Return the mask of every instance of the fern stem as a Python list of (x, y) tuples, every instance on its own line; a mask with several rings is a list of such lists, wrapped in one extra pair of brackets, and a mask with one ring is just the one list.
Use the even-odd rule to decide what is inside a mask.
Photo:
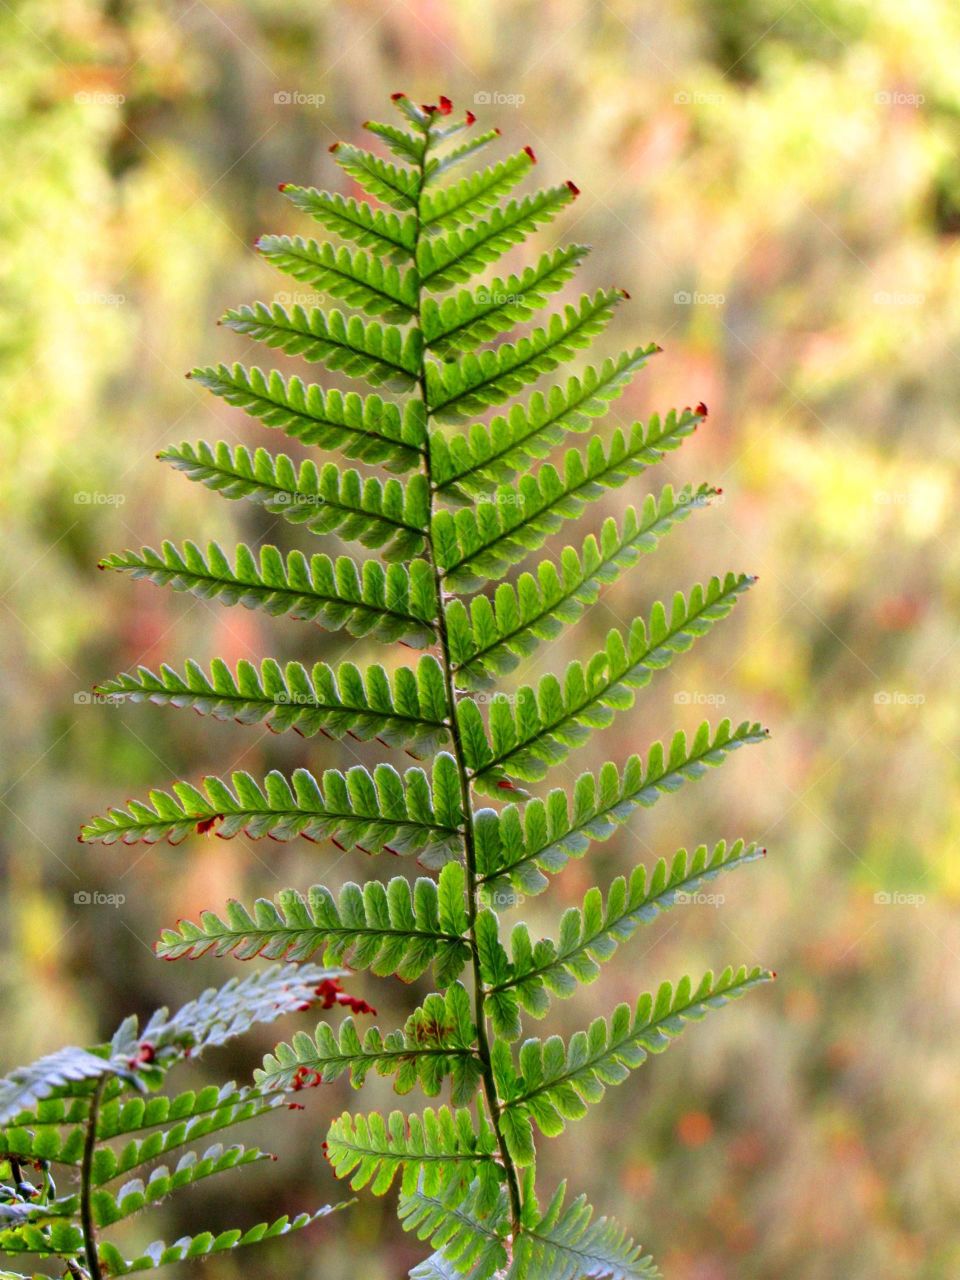
[[(425, 441), (423, 463), (429, 491), (428, 530), (425, 555), (432, 568), (438, 604), (437, 636), (450, 719), (452, 751), (457, 767), (464, 820), (464, 856), (466, 879), (466, 898), (478, 1053), (486, 1107), (491, 1125), (496, 1135), (501, 1162), (505, 1173), (510, 1203), (513, 1234), (517, 1236), (521, 1230), (522, 1204), (518, 1173), (506, 1142), (501, 1123), (501, 1106), (493, 1071), (486, 1010), (486, 993), (481, 968), (475, 928), (480, 899), (473, 821), (471, 786), (456, 713), (456, 691), (444, 610), (443, 576), (434, 558), (431, 530), (436, 492), (432, 474), (429, 429), (430, 416), (426, 383), (425, 348), (420, 356), (417, 384), (423, 408)], [(419, 190), (415, 209), (416, 223), (413, 255), (415, 261), (422, 226), (420, 209), (425, 177), (426, 149), (419, 165)], [(422, 282), (418, 280), (416, 306), (412, 322), (417, 329), (421, 328), (421, 306)]]
[(96, 1149), (97, 1132), (102, 1094), (107, 1078), (102, 1076), (97, 1083), (92, 1096), (84, 1145), (81, 1168), (81, 1221), (87, 1267), (90, 1280), (103, 1280), (98, 1254), (96, 1228), (93, 1220), (92, 1195), (93, 1162)]

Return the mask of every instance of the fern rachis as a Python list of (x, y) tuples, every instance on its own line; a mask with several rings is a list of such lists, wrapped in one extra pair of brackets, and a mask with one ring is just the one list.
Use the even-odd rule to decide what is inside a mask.
[[(471, 137), (472, 113), (454, 121), (448, 99), (423, 107), (394, 95), (405, 126), (367, 123), (394, 159), (338, 143), (334, 159), (380, 205), (284, 183), (283, 194), (342, 244), (271, 234), (257, 243), (269, 262), (355, 311), (256, 304), (230, 310), (225, 323), (247, 337), (406, 398), (343, 393), (239, 365), (194, 370), (195, 380), (274, 430), (395, 474), (387, 479), (205, 441), (172, 447), (162, 455), (188, 477), (227, 497), (257, 502), (311, 534), (338, 533), (388, 561), (239, 548), (232, 558), (218, 546), (129, 550), (104, 562), (163, 585), (429, 651), (390, 678), (382, 667), (213, 663), (122, 674), (103, 687), (112, 694), (307, 734), (352, 735), (432, 758), (428, 767), (333, 770), (183, 783), (93, 821), (84, 831), (89, 840), (180, 840), (198, 832), (329, 839), (342, 847), (416, 854), (437, 876), (346, 885), (338, 899), (321, 886), (247, 908), (238, 902), (164, 932), (157, 950), (169, 959), (207, 954), (335, 962), (410, 979), (431, 969), (437, 988), (397, 1031), (360, 1030), (354, 1018), (278, 1046), (258, 1075), (259, 1087), (347, 1075), (358, 1088), (371, 1070), (392, 1077), (400, 1094), (418, 1085), (432, 1098), (449, 1085), (451, 1104), (408, 1114), (342, 1116), (331, 1123), (326, 1150), (337, 1174), (381, 1194), (400, 1178), (402, 1222), (437, 1250), (413, 1275), (426, 1279), (653, 1277), (654, 1264), (617, 1226), (558, 1189), (543, 1212), (535, 1196), (535, 1134), (555, 1134), (694, 1020), (772, 976), (756, 967), (665, 984), (571, 1037), (523, 1040), (525, 1015), (543, 1016), (679, 895), (761, 854), (740, 840), (636, 870), (563, 914), (557, 939), (536, 940), (519, 924), (504, 946), (496, 904), (498, 892), (541, 893), (566, 863), (658, 799), (766, 734), (758, 724), (722, 722), (579, 778), (574, 787), (531, 798), (525, 789), (632, 705), (637, 692), (727, 615), (754, 579), (733, 573), (693, 588), (608, 636), (603, 650), (509, 697), (478, 698), (546, 640), (578, 621), (606, 584), (627, 571), (680, 521), (710, 502), (710, 485), (652, 495), (561, 556), (511, 578), (514, 569), (605, 492), (629, 483), (685, 441), (707, 417), (703, 404), (600, 436), (549, 460), (570, 433), (590, 431), (658, 346), (650, 344), (539, 391), (533, 386), (591, 343), (610, 323), (624, 291), (606, 290), (538, 319), (588, 251), (575, 244), (544, 253), (534, 266), (479, 287), (462, 287), (562, 211), (579, 194), (573, 182), (507, 199), (535, 162), (531, 149), (459, 178), (457, 168), (497, 139), (497, 130)], [(482, 793), (508, 801), (501, 809), (480, 806)]]

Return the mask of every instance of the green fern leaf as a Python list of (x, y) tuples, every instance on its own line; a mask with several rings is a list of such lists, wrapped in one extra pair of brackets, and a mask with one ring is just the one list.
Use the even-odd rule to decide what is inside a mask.
[(510, 398), (586, 346), (609, 322), (616, 306), (624, 296), (621, 290), (603, 290), (591, 297), (583, 296), (578, 307), (568, 306), (563, 314), (554, 314), (545, 327), (534, 330), (516, 343), (465, 355), (442, 363), (431, 362), (426, 365), (426, 388), (428, 411), (437, 422), (460, 422)]
[(222, 441), (213, 446), (203, 441), (164, 449), (158, 456), (194, 480), (230, 499), (251, 499), (291, 522), (318, 534), (335, 532), (344, 540), (356, 540), (366, 547), (380, 549), (385, 561), (405, 561), (425, 549), (425, 531), (429, 518), (429, 492), (425, 476), (415, 475), (405, 485), (393, 478), (384, 483), (374, 477), (364, 478), (354, 469), (342, 472), (334, 463), (327, 463), (319, 470), (309, 458), (298, 467), (285, 455), (274, 456), (260, 447), (252, 454), (242, 445), (232, 448)]
[(398, 215), (342, 195), (283, 182), (279, 189), (299, 209), (312, 217), (327, 230), (345, 240), (389, 258), (412, 260), (416, 244), (416, 220), (412, 214)]
[(409, 1016), (403, 1029), (383, 1035), (377, 1027), (370, 1027), (361, 1038), (353, 1018), (344, 1018), (337, 1035), (327, 1023), (319, 1023), (314, 1036), (299, 1032), (290, 1044), (281, 1043), (265, 1058), (263, 1067), (255, 1074), (259, 1087), (267, 1089), (288, 1088), (300, 1079), (328, 1083), (348, 1072), (354, 1088), (362, 1087), (370, 1071), (394, 1078), (394, 1091), (405, 1095), (418, 1084), (429, 1097), (437, 1096), (448, 1076), (451, 1080), (451, 1100), (455, 1106), (471, 1103), (481, 1080), (481, 1068), (475, 1046), (476, 1033), (469, 994), (458, 981), (450, 985), (444, 995), (432, 994)]
[(327, 1156), (338, 1178), (350, 1178), (351, 1189), (358, 1190), (369, 1185), (375, 1196), (387, 1193), (399, 1172), (402, 1194), (409, 1194), (420, 1185), (428, 1195), (457, 1188), (465, 1195), (473, 1179), (500, 1180), (495, 1160), (496, 1136), (482, 1113), (475, 1119), (469, 1110), (441, 1108), (407, 1116), (394, 1110), (386, 1120), (378, 1113), (355, 1116), (346, 1111), (329, 1126), (326, 1148)]
[(446, 609), (446, 622), (456, 683), (468, 689), (488, 689), (534, 651), (540, 641), (555, 639), (565, 627), (577, 621), (598, 597), (602, 586), (613, 583), (645, 553), (653, 551), (665, 532), (700, 508), (689, 485), (676, 495), (669, 485), (658, 496), (648, 495), (639, 514), (633, 506), (625, 509), (620, 528), (612, 516), (604, 522), (598, 539), (592, 534), (588, 535), (579, 554), (571, 547), (563, 548), (558, 565), (549, 558), (538, 565), (536, 574), (522, 573), (515, 584), (500, 583), (492, 600), (484, 595), (474, 596), (469, 613), (461, 600), (453, 600)]
[(521, 1280), (526, 1276), (536, 1276), (538, 1280), (623, 1280), (658, 1280), (661, 1274), (650, 1257), (611, 1219), (603, 1217), (594, 1220), (592, 1208), (581, 1195), (564, 1208), (566, 1182), (560, 1186), (543, 1217), (524, 1229), (517, 1240), (512, 1264), (506, 1275), (506, 1280)]
[(650, 748), (646, 761), (639, 755), (630, 756), (621, 773), (615, 764), (606, 763), (597, 775), (586, 773), (578, 777), (570, 796), (565, 789), (554, 789), (545, 800), (533, 799), (522, 812), (514, 805), (507, 805), (500, 814), (485, 809), (475, 815), (475, 832), (481, 885), (487, 895), (516, 888), (528, 896), (540, 893), (548, 886), (547, 874), (559, 873), (570, 858), (582, 857), (592, 840), (606, 840), (640, 807), (649, 807), (687, 781), (697, 779), (740, 747), (765, 741), (769, 732), (756, 723), (742, 722), (734, 731), (729, 720), (722, 720), (713, 732), (708, 722), (703, 722), (690, 745), (682, 731), (675, 734), (667, 751), (659, 741)]
[(739, 595), (754, 583), (753, 577), (729, 573), (723, 581), (715, 577), (705, 588), (697, 584), (686, 597), (678, 591), (669, 613), (659, 601), (652, 609), (649, 624), (636, 618), (626, 636), (614, 629), (608, 633), (605, 647), (585, 665), (574, 660), (561, 680), (552, 674), (542, 677), (535, 692), (530, 686), (521, 687), (514, 699), (498, 694), (490, 703), (489, 740), (464, 729), (465, 722), (478, 720), (480, 713), (475, 701), (465, 698), (457, 707), (467, 762), (477, 787), (493, 791), (505, 776), (533, 782), (544, 778), (551, 766), (565, 760), (571, 750), (584, 744), (595, 729), (607, 727), (618, 712), (633, 707), (636, 691), (643, 688), (679, 654), (686, 652), (700, 636), (729, 614)]
[(264, 659), (259, 670), (250, 662), (239, 660), (235, 674), (221, 658), (212, 660), (209, 675), (196, 663), (188, 660), (183, 676), (164, 663), (158, 675), (145, 666), (97, 685), (97, 692), (111, 698), (190, 708), (201, 714), (245, 724), (264, 724), (275, 733), (292, 729), (306, 737), (321, 733), (332, 738), (376, 739), (420, 756), (431, 755), (448, 736), (449, 713), (442, 671), (437, 659), (425, 654), (414, 669), (400, 666), (390, 676), (382, 666), (372, 665), (362, 671), (352, 663), (343, 663), (336, 669), (319, 662), (309, 672), (301, 663), (291, 662), (282, 667), (274, 659)]
[(537, 264), (528, 268), (520, 275), (498, 278), (472, 292), (464, 289), (441, 300), (425, 298), (421, 310), (421, 320), (427, 349), (445, 357), (461, 352), (474, 350), (478, 344), (492, 339), (530, 317), (538, 309), (571, 277), (588, 250), (585, 246), (573, 245), (543, 255)]
[(464, 1198), (458, 1191), (428, 1195), (419, 1187), (409, 1194), (401, 1196), (398, 1211), (403, 1230), (415, 1232), (419, 1240), (427, 1240), (439, 1252), (408, 1272), (412, 1280), (490, 1280), (504, 1269), (508, 1261), (506, 1236), (509, 1228), (509, 1209), (506, 1194), (500, 1189), (492, 1210), (482, 1202), (480, 1184), (475, 1184)]
[[(628, 441), (618, 429), (606, 449), (601, 439), (594, 436), (585, 452), (571, 448), (563, 457), (562, 473), (548, 462), (536, 473), (522, 476), (517, 486), (502, 486), (470, 508), (460, 509), (455, 515), (444, 509), (433, 516), (431, 535), (447, 589), (469, 594), (489, 580), (497, 580), (560, 529), (565, 521), (579, 517), (587, 503), (597, 500), (605, 490), (619, 487), (660, 460), (665, 449), (674, 448), (697, 427), (698, 415), (686, 412), (678, 419), (671, 413), (662, 427), (655, 417), (647, 429), (636, 423)], [(695, 491), (690, 501), (705, 505), (716, 491), (705, 484)]]
[(244, 960), (259, 955), (272, 959), (305, 960), (322, 951), (325, 963), (347, 962), (356, 970), (369, 969), (380, 977), (395, 973), (406, 981), (414, 981), (432, 962), (438, 983), (445, 986), (458, 975), (469, 958), (462, 865), (451, 861), (441, 869), (438, 883), (421, 876), (413, 887), (404, 877), (394, 877), (387, 885), (371, 880), (362, 887), (349, 882), (341, 889), (338, 903), (326, 888), (316, 885), (307, 896), (291, 891), (279, 894), (279, 905), (260, 899), (251, 914), (236, 901), (229, 902), (225, 920), (208, 911), (197, 924), (181, 920), (175, 930), (164, 931), (156, 951), (166, 959), (233, 954)]
[(422, 180), (415, 170), (405, 167), (398, 167), (367, 151), (339, 141), (330, 148), (339, 166), (347, 172), (362, 188), (394, 209), (405, 210), (415, 208)]
[(412, 267), (402, 271), (397, 265), (387, 264), (367, 253), (299, 237), (269, 235), (260, 237), (256, 246), (263, 256), (282, 271), (328, 295), (363, 311), (368, 315), (396, 322), (408, 321), (416, 308), (417, 294), (416, 275)]
[(475, 171), (455, 184), (445, 187), (432, 187), (425, 192), (420, 204), (420, 227), (428, 234), (434, 234), (439, 230), (473, 221), (475, 217), (520, 182), (535, 162), (531, 150), (526, 149), (485, 169)]
[(417, 249), (417, 264), (422, 287), (432, 292), (441, 292), (468, 279), (499, 258), (512, 246), (521, 242), (536, 228), (552, 220), (575, 196), (567, 185), (560, 185), (495, 209), (487, 220), (475, 223), (469, 228), (451, 230), (434, 237), (421, 239)]
[(314, 307), (309, 310), (298, 304), (288, 310), (278, 303), (269, 305), (259, 302), (251, 306), (245, 305), (226, 313), (221, 322), (236, 332), (262, 342), (291, 356), (298, 355), (311, 362), (322, 362), (329, 370), (342, 372), (350, 377), (363, 378), (372, 385), (384, 385), (395, 390), (408, 390), (414, 386), (419, 371), (422, 337), (416, 329), (406, 333), (400, 328), (362, 319), (358, 316), (346, 317), (338, 310), (326, 312)]
[(330, 838), (337, 846), (372, 852), (416, 853), (425, 865), (441, 865), (456, 853), (461, 817), (456, 766), (450, 756), (441, 752), (434, 761), (432, 786), (421, 768), (408, 769), (403, 776), (387, 764), (378, 765), (372, 774), (360, 765), (343, 774), (335, 770), (324, 771), (321, 785), (307, 770), (296, 770), (289, 781), (277, 772), (268, 773), (262, 787), (247, 773), (232, 774), (232, 790), (221, 778), (204, 778), (202, 791), (185, 782), (174, 783), (173, 794), (151, 790), (148, 802), (131, 801), (126, 809), (114, 809), (84, 827), (81, 838), (88, 842), (154, 843), (162, 839), (175, 844), (193, 834), (214, 831), (224, 839), (243, 833), (250, 838), (270, 837), (277, 840)]
[(260, 548), (259, 561), (248, 545), (238, 544), (233, 565), (217, 542), (209, 543), (206, 555), (192, 542), (184, 542), (182, 551), (167, 540), (159, 553), (150, 547), (113, 554), (101, 561), (101, 567), (130, 572), (135, 579), (144, 579), (225, 604), (264, 609), (267, 613), (314, 621), (329, 631), (344, 629), (353, 635), (403, 641), (415, 647), (424, 647), (433, 641), (437, 605), (432, 573), (426, 561), (415, 560), (409, 566), (391, 565), (385, 570), (377, 561), (365, 561), (361, 567), (344, 555), (333, 561), (326, 554), (307, 557), (295, 550), (285, 557), (272, 545)]
[(774, 976), (764, 969), (740, 967), (737, 971), (727, 967), (717, 978), (709, 971), (695, 987), (686, 976), (675, 986), (663, 982), (656, 995), (642, 994), (633, 1010), (625, 1003), (617, 1007), (608, 1023), (602, 1016), (594, 1020), (587, 1031), (576, 1032), (567, 1046), (559, 1036), (524, 1041), (519, 1054), (520, 1076), (501, 1070), (498, 1086), (508, 1112), (517, 1112), (533, 1121), (549, 1137), (564, 1131), (566, 1121), (579, 1119), (586, 1114), (587, 1105), (601, 1100), (607, 1087), (622, 1083), (633, 1069), (645, 1062), (650, 1053), (662, 1052), (689, 1022), (701, 1020), (710, 1009), (718, 1008)]
[(196, 369), (188, 376), (227, 401), (262, 421), (265, 426), (279, 428), (304, 444), (339, 450), (347, 457), (370, 463), (382, 463), (388, 470), (407, 472), (419, 465), (426, 438), (423, 413), (416, 401), (409, 401), (404, 410), (374, 394), (364, 397), (352, 392), (345, 395), (337, 390), (325, 390), (314, 384), (307, 385), (295, 376), (287, 382), (276, 369), (267, 374), (255, 366), (248, 370), (238, 363), (230, 367), (223, 365)]

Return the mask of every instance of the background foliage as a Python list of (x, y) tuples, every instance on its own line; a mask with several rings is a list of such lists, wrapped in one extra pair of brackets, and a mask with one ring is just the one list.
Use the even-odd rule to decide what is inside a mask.
[[(253, 507), (210, 502), (152, 455), (198, 433), (250, 444), (258, 428), (181, 377), (189, 366), (246, 357), (244, 341), (212, 326), (219, 312), (277, 284), (249, 247), (261, 232), (297, 230), (276, 182), (336, 182), (328, 144), (355, 135), (369, 105), (396, 88), (485, 110), (512, 143), (536, 149), (543, 183), (573, 178), (584, 191), (561, 233), (596, 245), (577, 287), (630, 289), (611, 343), (665, 346), (620, 404), (623, 421), (703, 397), (712, 415), (695, 440), (663, 463), (666, 479), (722, 484), (727, 501), (680, 527), (651, 561), (593, 612), (593, 640), (675, 584), (736, 565), (762, 578), (732, 621), (642, 698), (653, 725), (728, 715), (772, 724), (773, 743), (639, 819), (516, 915), (551, 933), (557, 908), (641, 860), (743, 829), (770, 846), (767, 864), (722, 886), (725, 902), (679, 909), (650, 933), (647, 953), (601, 976), (604, 1008), (686, 967), (753, 958), (779, 970), (779, 986), (700, 1029), (543, 1154), (545, 1186), (577, 1163), (579, 1187), (637, 1232), (673, 1280), (946, 1279), (960, 1268), (954, 1152), (960, 1140), (957, 807), (957, 518), (954, 426), (960, 329), (957, 11), (944, 0), (694, 3), (353, 2), (10, 0), (0, 8), (0, 228), (0, 430), (4, 560), (1, 568), (2, 914), (3, 1069), (65, 1043), (103, 1039), (124, 1013), (175, 1003), (236, 972), (232, 961), (161, 967), (148, 950), (162, 926), (228, 898), (379, 872), (328, 849), (192, 839), (173, 851), (79, 849), (76, 827), (117, 794), (228, 764), (253, 771), (373, 763), (376, 747), (343, 748), (169, 715), (95, 704), (86, 690), (115, 671), (190, 654), (369, 660), (361, 645), (276, 620), (268, 647), (258, 618), (94, 573), (99, 554), (187, 528), (195, 538), (296, 543), (296, 531)], [(369, 1200), (256, 1260), (262, 1274), (393, 1279), (422, 1251), (391, 1222), (392, 1207)], [(244, 1184), (248, 1222), (338, 1196), (317, 1144), (322, 1122), (348, 1105), (345, 1081), (317, 1089), (276, 1138), (284, 1160)], [(382, 1024), (401, 1021), (422, 993), (360, 977), (351, 986), (379, 1003)], [(574, 772), (641, 747), (615, 727), (574, 761)], [(258, 1055), (249, 1042), (210, 1061), (218, 1073), (246, 1078)], [(558, 1009), (559, 1032), (581, 1026), (599, 998), (588, 990)], [(164, 1232), (175, 1235), (212, 1216), (201, 1187)], [(562, 667), (572, 655), (560, 641), (523, 678)], [(214, 1259), (206, 1276), (240, 1274)], [(605, 498), (604, 514), (638, 495)]]

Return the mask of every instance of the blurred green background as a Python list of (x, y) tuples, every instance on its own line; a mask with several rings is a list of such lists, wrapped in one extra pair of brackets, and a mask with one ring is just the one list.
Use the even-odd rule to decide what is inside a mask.
[[(651, 686), (633, 711), (571, 759), (567, 777), (708, 717), (763, 718), (774, 738), (661, 804), (571, 868), (522, 913), (542, 932), (590, 885), (681, 847), (741, 834), (769, 845), (768, 861), (717, 884), (720, 905), (679, 907), (623, 950), (595, 985), (554, 1009), (552, 1030), (569, 1031), (661, 978), (741, 960), (777, 968), (780, 981), (692, 1031), (543, 1152), (541, 1186), (564, 1176), (635, 1230), (674, 1280), (932, 1280), (960, 1276), (960, 939), (957, 776), (960, 573), (956, 407), (960, 388), (960, 13), (950, 0), (730, 0), (536, 0), (340, 0), (6, 0), (0, 6), (0, 420), (3, 553), (0, 975), (3, 1070), (60, 1044), (104, 1037), (124, 1013), (175, 1002), (238, 971), (231, 960), (162, 966), (149, 950), (161, 926), (237, 896), (397, 871), (323, 848), (193, 839), (179, 849), (115, 851), (76, 845), (78, 825), (109, 802), (203, 772), (373, 763), (379, 750), (280, 738), (167, 710), (95, 705), (84, 690), (131, 664), (250, 656), (361, 659), (372, 651), (305, 625), (222, 608), (94, 571), (99, 554), (172, 536), (305, 544), (289, 526), (201, 491), (152, 459), (160, 446), (202, 436), (276, 445), (252, 422), (182, 378), (191, 365), (267, 356), (213, 324), (223, 307), (292, 287), (257, 261), (251, 243), (264, 230), (310, 231), (275, 191), (281, 180), (347, 189), (326, 148), (371, 115), (388, 119), (391, 90), (433, 101), (441, 91), (502, 128), (507, 148), (535, 147), (541, 182), (575, 178), (582, 199), (526, 251), (584, 238), (596, 248), (568, 294), (617, 283), (633, 294), (596, 355), (655, 339), (666, 349), (617, 405), (616, 421), (705, 399), (710, 422), (648, 479), (722, 484), (725, 501), (690, 520), (522, 676), (557, 669), (660, 596), (731, 567), (760, 573), (760, 583), (727, 623)], [(340, 1197), (319, 1150), (326, 1119), (358, 1099), (332, 1084), (267, 1134), (283, 1161), (185, 1198), (166, 1232), (238, 1223)], [(205, 1267), (204, 1275), (394, 1280), (424, 1251), (395, 1227), (391, 1204), (364, 1196), (357, 1208), (275, 1250)], [(362, 977), (351, 983), (394, 1026), (422, 992)], [(211, 1062), (209, 1069), (246, 1078), (273, 1034)], [(649, 487), (642, 479), (591, 510), (589, 528)], [(93, 890), (125, 897), (119, 908), (74, 901)], [(382, 1081), (366, 1093), (367, 1106), (390, 1103)]]

